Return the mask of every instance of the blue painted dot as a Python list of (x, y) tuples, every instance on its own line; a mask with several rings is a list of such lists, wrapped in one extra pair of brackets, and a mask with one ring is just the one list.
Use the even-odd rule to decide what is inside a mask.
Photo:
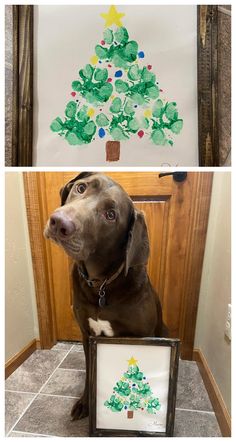
[(98, 132), (100, 138), (103, 138), (105, 135), (106, 134), (104, 129), (102, 128), (100, 128)]
[(137, 106), (139, 105), (134, 105), (135, 108), (139, 107)]
[(117, 78), (122, 77), (123, 73), (122, 70), (117, 70), (115, 73), (115, 77)]
[(127, 406), (125, 406), (124, 409), (127, 409)]
[(100, 59), (99, 61), (100, 65), (102, 62)]
[(140, 51), (138, 54), (139, 59), (140, 58), (144, 58), (145, 55), (143, 51)]

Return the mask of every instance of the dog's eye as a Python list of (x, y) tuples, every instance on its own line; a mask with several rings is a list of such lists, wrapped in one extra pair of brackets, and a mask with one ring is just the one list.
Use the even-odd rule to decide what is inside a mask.
[(116, 218), (116, 212), (114, 210), (110, 209), (111, 210), (107, 210), (105, 213), (105, 218), (109, 221), (114, 221)]
[(77, 184), (76, 187), (76, 191), (81, 194), (84, 193), (87, 187), (85, 183), (79, 183), (81, 184)]

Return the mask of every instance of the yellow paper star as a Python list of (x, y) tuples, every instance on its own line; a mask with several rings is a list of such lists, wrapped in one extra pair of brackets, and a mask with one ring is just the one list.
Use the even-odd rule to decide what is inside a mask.
[(122, 23), (120, 19), (126, 14), (122, 13), (119, 13), (116, 8), (115, 6), (110, 6), (108, 13), (103, 13), (99, 14), (105, 19), (105, 27), (108, 27), (114, 24), (118, 27), (122, 27)]
[(152, 115), (152, 110), (151, 109), (147, 109), (144, 111), (144, 115), (146, 118), (150, 118)]
[(128, 361), (128, 365), (130, 366), (131, 365), (136, 365), (136, 364), (138, 361), (134, 359), (133, 355)]

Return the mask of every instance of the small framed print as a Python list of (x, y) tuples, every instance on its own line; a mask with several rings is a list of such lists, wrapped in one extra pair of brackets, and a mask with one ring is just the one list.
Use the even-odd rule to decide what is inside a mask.
[(131, 436), (168, 437), (173, 436), (178, 368), (180, 340), (176, 339), (150, 338), (104, 338), (90, 337), (90, 374), (89, 411), (89, 428), (90, 436), (96, 437), (117, 436)]

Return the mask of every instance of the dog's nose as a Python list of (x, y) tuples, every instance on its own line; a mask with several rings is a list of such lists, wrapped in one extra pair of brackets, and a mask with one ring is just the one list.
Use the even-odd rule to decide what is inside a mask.
[(50, 218), (49, 226), (50, 226), (51, 231), (62, 239), (65, 239), (69, 237), (75, 232), (76, 228), (74, 223), (65, 213), (61, 211), (56, 211)]

